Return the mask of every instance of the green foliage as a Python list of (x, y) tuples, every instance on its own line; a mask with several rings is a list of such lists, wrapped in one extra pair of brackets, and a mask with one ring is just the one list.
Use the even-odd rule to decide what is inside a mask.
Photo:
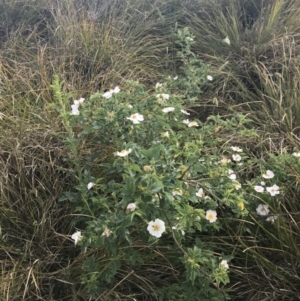
[[(69, 132), (66, 142), (74, 156), (73, 162), (76, 167), (78, 184), (75, 188), (77, 192), (69, 192), (61, 199), (75, 202), (77, 213), (84, 216), (85, 226), (79, 243), (84, 251), (101, 249), (109, 260), (96, 263), (94, 257), (88, 258), (84, 265), (83, 283), (90, 294), (96, 299), (105, 292), (105, 282), (113, 286), (117, 275), (126, 265), (134, 269), (144, 262), (145, 253), (140, 253), (135, 246), (140, 241), (150, 250), (165, 240), (168, 246), (167, 253), (162, 251), (163, 256), (171, 266), (183, 271), (181, 277), (172, 279), (175, 294), (179, 282), (192, 285), (203, 298), (222, 300), (227, 297), (223, 286), (229, 283), (227, 261), (232, 257), (218, 254), (215, 246), (195, 239), (199, 235), (216, 235), (227, 226), (227, 220), (246, 219), (249, 213), (250, 220), (265, 218), (267, 223), (275, 222), (277, 217), (273, 212), (276, 206), (277, 195), (285, 188), (286, 176), (286, 167), (282, 168), (270, 160), (263, 162), (236, 146), (228, 144), (228, 137), (241, 142), (246, 138), (255, 141), (259, 138), (255, 131), (250, 130), (251, 120), (240, 114), (226, 119), (213, 115), (202, 122), (194, 117), (192, 122), (186, 116), (192, 114), (188, 110), (201, 95), (202, 87), (208, 84), (206, 80), (208, 68), (195, 55), (191, 49), (194, 39), (186, 28), (178, 31), (178, 56), (182, 62), (182, 76), (157, 84), (154, 93), (146, 92), (143, 85), (133, 81), (127, 81), (121, 91), (118, 86), (102, 94), (97, 92), (86, 101), (75, 100), (69, 113), (61, 111)], [(100, 151), (79, 158), (77, 149), (81, 144), (94, 150), (97, 145)], [(167, 296), (162, 285), (157, 285), (157, 293), (161, 296)], [(99, 167), (103, 174), (112, 175), (109, 179), (97, 177)], [(56, 77), (53, 90), (63, 88)], [(249, 233), (250, 227), (241, 227), (242, 233)], [(272, 180), (274, 176), (270, 168), (277, 174), (276, 183)], [(111, 154), (104, 153), (110, 145)], [(100, 162), (95, 169), (95, 161)], [(289, 155), (288, 159), (296, 159)]]
[[(111, 283), (121, 266), (128, 265), (134, 268), (136, 263), (132, 258), (143, 258), (134, 247), (135, 241), (142, 241), (150, 250), (166, 240), (172, 249), (171, 255), (164, 254), (164, 258), (172, 265), (179, 265), (179, 269), (185, 269), (185, 283), (191, 283), (203, 298), (210, 298), (214, 295), (217, 300), (223, 300), (225, 294), (221, 286), (229, 282), (226, 270), (220, 263), (221, 256), (214, 254), (213, 248), (206, 245), (195, 245), (195, 239), (199, 233), (216, 234), (222, 225), (222, 218), (216, 222), (218, 216), (224, 209), (228, 218), (247, 216), (246, 203), (247, 192), (236, 179), (236, 175), (228, 167), (235, 168), (236, 173), (242, 171), (241, 156), (233, 151), (244, 152), (239, 148), (226, 146), (228, 135), (256, 137), (255, 132), (247, 131), (245, 125), (251, 121), (241, 115), (225, 120), (218, 116), (210, 116), (205, 123), (193, 118), (193, 122), (184, 118), (191, 113), (186, 111), (186, 104), (190, 105), (193, 98), (188, 95), (200, 96), (207, 69), (191, 52), (189, 44), (192, 38), (187, 29), (178, 31), (179, 40), (183, 49), (178, 54), (183, 62), (183, 69), (186, 79), (173, 81), (172, 85), (157, 83), (154, 94), (145, 92), (143, 85), (133, 82), (127, 82), (127, 89), (120, 91), (119, 86), (103, 94), (97, 93), (88, 100), (82, 102), (75, 100), (66, 123), (72, 128), (80, 127), (81, 131), (73, 134), (74, 145), (97, 146), (103, 150), (103, 146), (112, 145), (115, 152), (109, 161), (105, 160), (97, 167), (105, 170), (103, 174), (111, 174), (113, 179), (109, 181), (103, 178), (97, 180), (91, 167), (92, 161), (103, 158), (103, 153), (93, 153), (77, 161), (77, 152), (70, 147), (74, 155), (74, 166), (79, 170), (77, 192), (69, 201), (76, 202), (76, 211), (84, 216), (88, 216), (80, 243), (84, 251), (102, 248), (110, 261), (102, 268), (95, 264), (93, 258), (87, 259), (82, 280), (88, 290), (96, 299), (106, 282)], [(52, 89), (61, 89), (56, 79)], [(129, 259), (124, 252), (124, 247), (131, 255)], [(172, 258), (182, 258), (181, 264), (176, 261)], [(180, 87), (186, 87), (181, 90), (175, 86), (177, 82)], [(164, 236), (158, 240), (152, 237), (149, 233), (158, 238)], [(67, 117), (63, 109), (62, 118)], [(72, 146), (68, 137), (67, 145)], [(68, 199), (69, 193), (62, 199)], [(232, 155), (233, 161), (228, 160)], [(198, 71), (188, 72), (192, 69)], [(58, 91), (53, 92), (60, 95)]]
[[(208, 69), (206, 65), (201, 61), (191, 49), (191, 48), (195, 43), (195, 36), (190, 34), (189, 30), (186, 27), (182, 30), (178, 30), (176, 43), (181, 49), (177, 52), (177, 56), (182, 63), (184, 65), (180, 67), (183, 75), (179, 77), (175, 85), (177, 88), (179, 93), (181, 93), (188, 97), (188, 100), (195, 104), (195, 101), (200, 94), (202, 94), (201, 87), (203, 84), (207, 83), (207, 75)], [(188, 64), (189, 68), (185, 68)]]

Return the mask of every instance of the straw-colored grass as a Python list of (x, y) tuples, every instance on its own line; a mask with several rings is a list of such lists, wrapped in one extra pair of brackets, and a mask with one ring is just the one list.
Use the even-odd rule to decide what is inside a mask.
[[(216, 76), (214, 83), (206, 97), (211, 100), (210, 104), (214, 109), (216, 104), (220, 107), (225, 107), (233, 112), (237, 110), (247, 113), (256, 121), (259, 126), (266, 130), (281, 131), (287, 134), (293, 132), (298, 133), (299, 121), (298, 115), (299, 109), (299, 101), (297, 95), (299, 84), (299, 30), (300, 26), (299, 19), (299, 0), (287, 1), (240, 1), (230, 0), (206, 2), (195, 0), (186, 4), (187, 19), (197, 38), (198, 43), (195, 49), (212, 67)], [(227, 36), (230, 41), (229, 45), (223, 41)], [(195, 11), (194, 7), (200, 8)]]

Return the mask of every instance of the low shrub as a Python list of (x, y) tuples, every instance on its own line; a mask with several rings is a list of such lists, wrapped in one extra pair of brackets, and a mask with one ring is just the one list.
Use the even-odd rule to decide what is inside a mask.
[[(105, 298), (117, 292), (133, 298), (145, 290), (162, 301), (165, 297), (181, 300), (213, 300), (225, 300), (227, 296), (228, 273), (232, 254), (224, 254), (217, 245), (209, 241), (209, 237), (218, 236), (219, 230), (227, 227), (229, 221), (247, 220), (247, 216), (266, 217), (269, 222), (275, 222), (277, 215), (271, 213), (284, 180), (273, 182), (274, 172), (268, 168), (268, 162), (259, 160), (240, 147), (260, 139), (255, 131), (249, 130), (250, 120), (240, 114), (228, 119), (210, 115), (203, 123), (193, 116), (193, 107), (201, 95), (201, 88), (213, 79), (208, 73), (208, 69), (190, 49), (195, 40), (187, 28), (178, 31), (178, 44), (181, 49), (178, 54), (183, 63), (182, 77), (169, 78), (163, 83), (157, 83), (153, 91), (146, 92), (142, 84), (128, 81), (121, 90), (119, 85), (103, 93), (96, 93), (87, 100), (81, 98), (69, 104), (70, 94), (61, 94), (62, 85), (56, 77), (52, 86), (59, 105), (55, 107), (60, 113), (68, 134), (66, 144), (74, 155), (69, 160), (74, 164), (74, 176), (78, 182), (73, 191), (66, 192), (60, 200), (72, 202), (78, 215), (77, 222), (78, 230), (72, 236), (76, 244), (80, 245), (82, 252), (91, 252), (83, 265), (82, 281), (88, 293), (94, 298)], [(80, 150), (84, 146), (84, 155)]]

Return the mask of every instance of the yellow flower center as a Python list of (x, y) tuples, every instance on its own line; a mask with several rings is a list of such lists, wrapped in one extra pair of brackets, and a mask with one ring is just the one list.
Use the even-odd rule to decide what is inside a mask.
[(243, 202), (239, 202), (238, 205), (238, 207), (242, 210), (246, 209), (245, 208), (245, 206)]
[(209, 213), (208, 216), (209, 221), (210, 220), (214, 219), (214, 217), (215, 217), (213, 213)]
[(155, 224), (157, 225), (153, 225), (153, 230), (155, 231), (159, 231), (159, 225)]

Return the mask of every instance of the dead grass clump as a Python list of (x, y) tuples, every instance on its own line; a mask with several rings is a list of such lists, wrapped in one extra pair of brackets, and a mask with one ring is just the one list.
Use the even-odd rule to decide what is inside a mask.
[[(207, 89), (202, 102), (209, 102), (208, 110), (221, 111), (225, 108), (231, 112), (238, 111), (249, 114), (263, 130), (280, 131), (286, 133), (298, 133), (299, 129), (299, 98), (297, 94), (299, 83), (299, 76), (298, 59), (300, 52), (299, 44), (300, 12), (299, 0), (287, 1), (240, 1), (232, 0), (207, 2), (197, 0), (186, 3), (187, 23), (190, 24), (198, 42), (195, 51), (211, 66), (215, 80)], [(228, 41), (224, 42), (227, 36)]]
[(0, 214), (1, 218), (1, 237), (0, 241), (2, 270), (0, 295), (2, 300), (51, 300), (57, 293), (57, 289), (71, 292), (73, 281), (66, 271), (75, 255), (73, 245), (68, 235), (72, 230), (72, 223), (71, 208), (66, 204), (59, 203), (58, 200), (62, 193), (62, 189), (68, 185), (68, 176), (60, 171), (61, 159), (63, 154), (62, 145), (41, 129), (27, 129), (21, 133), (19, 126), (20, 136), (9, 128), (6, 132), (6, 139), (1, 138), (1, 147), (0, 160), (1, 172), (0, 176), (1, 188)]

